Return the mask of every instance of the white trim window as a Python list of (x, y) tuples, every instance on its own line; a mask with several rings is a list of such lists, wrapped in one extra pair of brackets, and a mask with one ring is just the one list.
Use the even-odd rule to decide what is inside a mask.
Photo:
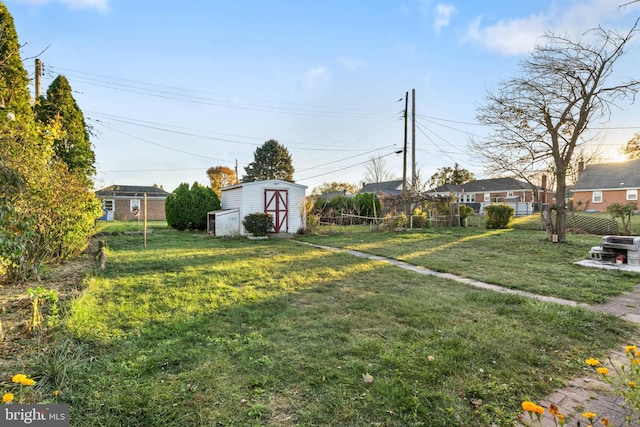
[(602, 203), (603, 200), (602, 195), (602, 191), (593, 191), (592, 194), (592, 203)]
[(634, 189), (630, 190), (626, 190), (626, 200), (629, 201), (637, 201), (638, 199), (638, 191), (637, 189)]
[(135, 213), (139, 212), (141, 204), (140, 203), (140, 199), (130, 199), (130, 212)]

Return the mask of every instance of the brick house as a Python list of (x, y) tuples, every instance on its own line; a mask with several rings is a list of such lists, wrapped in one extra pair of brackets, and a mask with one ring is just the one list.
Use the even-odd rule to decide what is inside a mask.
[(552, 195), (549, 190), (545, 190), (541, 187), (537, 187), (539, 201), (535, 199), (535, 193), (530, 184), (511, 178), (493, 178), (491, 179), (476, 180), (460, 185), (446, 184), (435, 188), (428, 191), (429, 194), (434, 194), (440, 196), (454, 196), (458, 202), (473, 207), (477, 213), (483, 213), (484, 207), (496, 203), (502, 203), (507, 204), (513, 207), (516, 215), (527, 215), (534, 212), (534, 203), (539, 202), (545, 203), (547, 199), (550, 200)]
[(137, 220), (136, 211), (140, 212), (140, 219), (142, 219), (142, 212), (145, 193), (147, 197), (147, 220), (166, 220), (165, 211), (165, 201), (169, 193), (161, 188), (150, 186), (139, 186), (113, 185), (99, 190), (95, 194), (102, 203), (104, 214), (101, 219), (111, 221), (116, 220), (120, 221)]
[(631, 161), (611, 163), (591, 164), (579, 170), (579, 177), (572, 189), (573, 203), (578, 209), (600, 212), (606, 212), (609, 205), (616, 203), (624, 204), (638, 202), (638, 194), (640, 190), (640, 160), (631, 160)]

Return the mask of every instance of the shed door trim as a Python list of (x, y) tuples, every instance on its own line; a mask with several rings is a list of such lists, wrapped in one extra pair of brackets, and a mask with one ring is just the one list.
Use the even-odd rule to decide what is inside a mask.
[(289, 233), (288, 224), (289, 209), (288, 190), (278, 189), (264, 189), (264, 212), (272, 215), (274, 222), (274, 232), (277, 233), (283, 231), (283, 226), (285, 232)]

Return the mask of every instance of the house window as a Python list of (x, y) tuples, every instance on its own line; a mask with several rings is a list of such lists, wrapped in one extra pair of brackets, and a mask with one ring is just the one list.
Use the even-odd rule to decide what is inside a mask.
[(514, 195), (514, 193), (512, 192), (508, 192), (507, 195), (507, 197), (513, 197)]
[(602, 192), (600, 191), (593, 191), (592, 194), (592, 203), (602, 203)]
[(103, 200), (103, 210), (108, 211), (112, 211), (114, 210), (113, 205), (113, 200)]
[(488, 201), (487, 202), (491, 201), (491, 197), (490, 193), (484, 193), (484, 201)]
[(140, 200), (138, 199), (131, 199), (130, 202), (130, 212), (132, 212), (136, 213), (140, 211)]
[(638, 190), (636, 189), (634, 190), (627, 190), (626, 193), (626, 200), (629, 201), (637, 201), (638, 199)]

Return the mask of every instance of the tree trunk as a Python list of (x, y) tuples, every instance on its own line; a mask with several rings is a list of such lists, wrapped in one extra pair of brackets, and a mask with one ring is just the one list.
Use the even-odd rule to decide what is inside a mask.
[(556, 220), (555, 229), (557, 236), (557, 242), (566, 242), (566, 223), (567, 225), (566, 216), (567, 212), (565, 200), (566, 188), (566, 178), (564, 174), (559, 171), (556, 177), (557, 184), (556, 199)]

